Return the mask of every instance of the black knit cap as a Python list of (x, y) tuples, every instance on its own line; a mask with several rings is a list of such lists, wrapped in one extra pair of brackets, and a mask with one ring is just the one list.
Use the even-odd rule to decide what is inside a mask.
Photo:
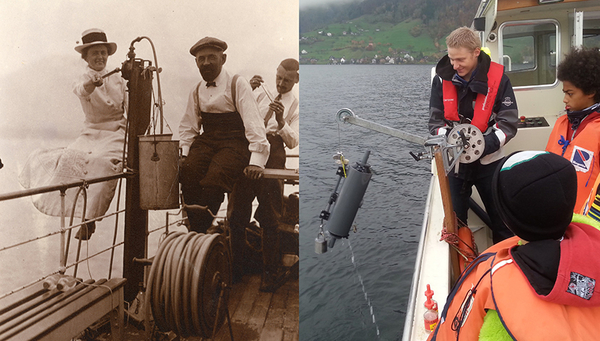
[(575, 169), (569, 161), (558, 155), (549, 152), (533, 151), (523, 151), (514, 153), (502, 160), (495, 173), (492, 184), (492, 191), (496, 208), (504, 222), (511, 231), (523, 239), (529, 241), (548, 239), (560, 239), (563, 235), (571, 221), (577, 196), (577, 177)]

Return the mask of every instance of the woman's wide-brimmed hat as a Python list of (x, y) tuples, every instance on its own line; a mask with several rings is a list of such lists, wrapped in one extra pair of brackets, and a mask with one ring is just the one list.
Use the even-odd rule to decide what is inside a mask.
[(97, 45), (106, 45), (108, 50), (108, 55), (111, 55), (115, 53), (117, 49), (116, 43), (112, 42), (108, 42), (106, 35), (104, 31), (100, 29), (93, 28), (87, 30), (82, 33), (81, 45), (79, 45), (74, 48), (77, 52), (82, 53), (86, 48)]

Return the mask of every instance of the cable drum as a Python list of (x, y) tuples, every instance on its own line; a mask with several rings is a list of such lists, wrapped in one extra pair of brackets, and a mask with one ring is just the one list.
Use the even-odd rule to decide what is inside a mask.
[(479, 129), (475, 126), (470, 124), (458, 124), (450, 132), (447, 139), (447, 142), (452, 145), (461, 145), (465, 147), (459, 158), (461, 163), (471, 163), (479, 159), (483, 154), (485, 147), (485, 140), (483, 135)]
[(225, 288), (231, 286), (231, 265), (229, 248), (226, 239), (219, 234), (209, 234), (176, 232), (169, 235), (160, 245), (152, 264), (148, 280), (146, 295), (146, 306), (150, 308), (157, 328), (163, 332), (173, 331), (178, 335), (184, 337), (195, 336), (211, 338), (224, 321), (228, 294)]

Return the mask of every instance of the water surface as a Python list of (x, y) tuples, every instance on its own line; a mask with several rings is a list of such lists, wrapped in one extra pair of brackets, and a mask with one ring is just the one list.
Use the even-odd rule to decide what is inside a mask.
[[(335, 115), (340, 108), (349, 108), (359, 117), (424, 137), (428, 136), (427, 127), (431, 66), (354, 65), (340, 66), (302, 66), (300, 73), (301, 132), (300, 155), (300, 258), (300, 340), (397, 340), (401, 339), (426, 196), (431, 175), (428, 161), (416, 162), (408, 153), (424, 151), (421, 146), (359, 127), (335, 122)], [(370, 150), (369, 163), (375, 171), (355, 220), (357, 233), (350, 233), (349, 240), (338, 241), (327, 253), (319, 255), (314, 253), (314, 241), (320, 226), (319, 213), (325, 208), (337, 181), (336, 168), (332, 156), (340, 150), (352, 164), (361, 159), (366, 150)]]

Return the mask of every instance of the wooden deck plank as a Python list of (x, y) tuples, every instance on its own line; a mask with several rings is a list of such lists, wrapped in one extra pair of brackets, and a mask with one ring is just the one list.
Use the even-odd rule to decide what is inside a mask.
[(272, 328), (282, 329), (283, 327), (285, 313), (286, 307), (286, 300), (288, 299), (289, 291), (289, 286), (286, 281), (285, 284), (276, 290), (272, 297), (267, 318), (265, 321), (265, 329)]
[(259, 295), (260, 279), (260, 275), (254, 275), (249, 277), (249, 281), (242, 301), (232, 320), (233, 325), (238, 327), (238, 333), (234, 328), (234, 339), (245, 340), (258, 340), (261, 332), (254, 326), (248, 325), (255, 302)]
[(299, 282), (296, 278), (296, 280), (290, 280), (290, 285), (286, 288), (288, 288), (288, 293), (285, 310), (283, 328), (285, 335), (298, 336), (299, 328), (299, 286)]
[(255, 327), (260, 330), (263, 328), (272, 299), (273, 294), (271, 293), (259, 292), (254, 302), (250, 315), (249, 319), (247, 323), (250, 326)]
[(20, 306), (34, 299), (43, 294), (49, 291), (43, 288), (43, 281), (40, 281), (27, 288), (4, 297), (0, 301), (0, 316), (5, 313), (14, 309), (15, 307)]
[(282, 329), (274, 327), (265, 327), (262, 331), (260, 337), (260, 341), (279, 341), (283, 339), (283, 334), (284, 334)]
[[(232, 330), (233, 328), (233, 317), (235, 313), (238, 309), (241, 304), (249, 282), (249, 278), (245, 277), (242, 282), (234, 284), (230, 292), (229, 300), (228, 305), (229, 313), (232, 323)], [(227, 324), (227, 319), (225, 319), (224, 323), (219, 330), (216, 335), (213, 341), (221, 341), (230, 340), (230, 333), (229, 328)]]
[[(242, 282), (233, 285), (231, 292), (229, 304), (229, 310), (234, 338), (234, 340), (243, 340), (242, 336), (245, 334), (245, 325), (249, 312), (252, 307), (252, 303), (260, 284), (260, 276), (245, 276)], [(226, 320), (215, 337), (215, 341), (221, 341), (230, 340), (230, 332)], [(258, 277), (258, 279), (252, 277)]]

